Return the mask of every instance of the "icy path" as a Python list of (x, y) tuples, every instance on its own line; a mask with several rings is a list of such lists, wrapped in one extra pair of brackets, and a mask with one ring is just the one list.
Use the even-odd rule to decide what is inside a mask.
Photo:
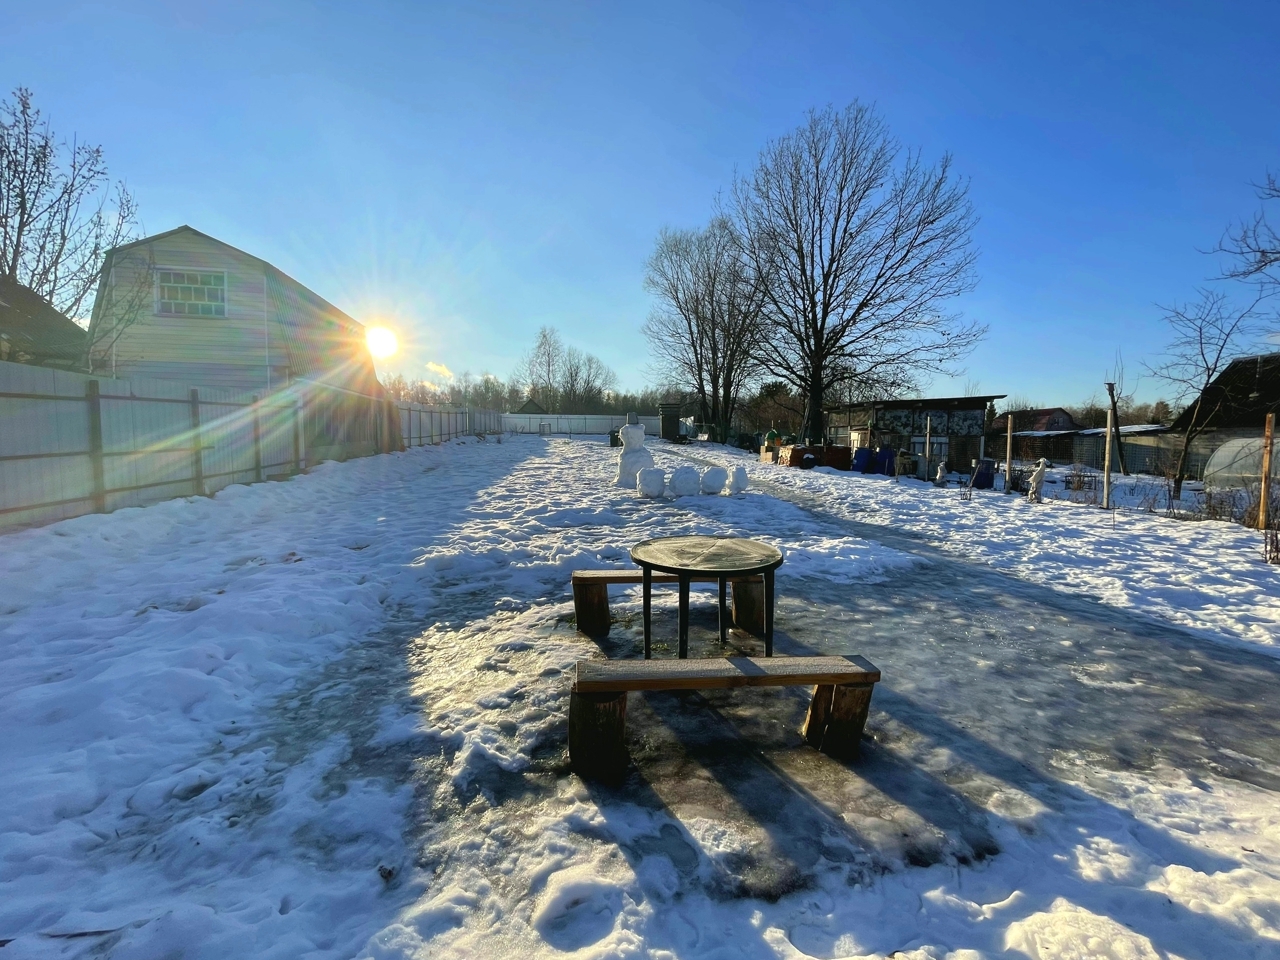
[[(1280, 566), (1262, 563), (1261, 534), (1231, 523), (1174, 521), (1139, 509), (1120, 510), (1114, 517), (1097, 508), (1049, 498), (1039, 506), (991, 491), (977, 491), (970, 502), (963, 501), (956, 486), (941, 491), (921, 481), (905, 481), (826, 470), (806, 471), (780, 469), (742, 452), (701, 444), (688, 448), (684, 458), (666, 457), (671, 465), (692, 458), (727, 466), (744, 465), (755, 482), (842, 517), (868, 524), (868, 534), (887, 539), (899, 530), (961, 558), (980, 561), (1025, 580), (1093, 598), (1109, 606), (1146, 613), (1230, 642), (1243, 642), (1265, 648), (1280, 658)], [(1046, 486), (1046, 498), (1056, 492)]]
[[(0, 648), (8, 682), (0, 696), (0, 758), (10, 789), (0, 796), (0, 940), (13, 938), (0, 957), (450, 956), (907, 957), (1280, 957), (1280, 765), (1275, 660), (1216, 645), (983, 569), (857, 538), (854, 522), (758, 494), (649, 504), (608, 486), (611, 453), (597, 442), (527, 440), (459, 445), (324, 467), (308, 477), (0, 538)], [(587, 789), (564, 771), (565, 668), (600, 649), (571, 630), (566, 590), (570, 569), (625, 562), (625, 545), (649, 535), (694, 531), (774, 534), (788, 549), (780, 617), (783, 650), (865, 651), (887, 674), (874, 702), (865, 760), (849, 769), (797, 745), (801, 692), (633, 697), (635, 773), (621, 792)], [(608, 655), (635, 655), (635, 597), (617, 596)], [(695, 605), (695, 654), (719, 654), (710, 608)], [(671, 597), (662, 597), (658, 630), (673, 632)]]

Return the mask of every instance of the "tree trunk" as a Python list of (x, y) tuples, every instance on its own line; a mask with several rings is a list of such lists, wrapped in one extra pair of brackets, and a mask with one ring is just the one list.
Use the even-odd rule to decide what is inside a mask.
[(824, 379), (821, 367), (815, 367), (810, 374), (807, 391), (804, 438), (811, 444), (821, 443), (824, 435), (823, 399), (824, 391)]

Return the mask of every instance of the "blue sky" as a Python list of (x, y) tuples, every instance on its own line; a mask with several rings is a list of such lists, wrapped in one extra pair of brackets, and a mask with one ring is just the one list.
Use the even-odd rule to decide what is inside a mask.
[(860, 99), (876, 103), (899, 139), (932, 157), (950, 151), (979, 212), (980, 285), (957, 306), (992, 329), (957, 382), (936, 381), (934, 392), (960, 393), (965, 382), (1050, 403), (1079, 401), (1097, 390), (1120, 349), (1132, 384), (1165, 337), (1157, 304), (1188, 298), (1217, 268), (1205, 254), (1228, 223), (1257, 209), (1252, 183), (1280, 167), (1280, 4), (708, 3), (138, 3), (6, 4), (0, 85), (30, 87), (58, 130), (103, 144), (111, 168), (136, 192), (148, 233), (189, 224), (267, 259), (363, 321), (391, 324), (408, 346), (386, 369), (427, 376), (426, 364), (506, 376), (543, 323), (606, 360), (629, 388), (646, 383), (647, 350), (638, 330), (652, 305), (642, 287), (643, 265), (660, 227), (699, 225), (738, 169), (748, 169), (764, 142), (795, 127), (809, 107)]

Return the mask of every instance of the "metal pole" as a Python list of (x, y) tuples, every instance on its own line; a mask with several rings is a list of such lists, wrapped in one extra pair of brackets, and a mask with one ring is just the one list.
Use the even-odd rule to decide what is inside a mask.
[(1006, 472), (1005, 493), (1012, 492), (1012, 471), (1014, 422), (1013, 411), (1010, 409), (1007, 414), (1007, 440), (1006, 463)]
[(1260, 498), (1257, 529), (1267, 530), (1268, 509), (1270, 494), (1270, 484), (1273, 449), (1275, 414), (1273, 412), (1266, 415), (1262, 453)]
[(1107, 415), (1107, 421), (1106, 444), (1104, 454), (1104, 478), (1103, 509), (1111, 509), (1111, 475), (1113, 412), (1108, 408)]
[(926, 416), (926, 425), (924, 455), (924, 479), (929, 481), (931, 474), (931, 416)]

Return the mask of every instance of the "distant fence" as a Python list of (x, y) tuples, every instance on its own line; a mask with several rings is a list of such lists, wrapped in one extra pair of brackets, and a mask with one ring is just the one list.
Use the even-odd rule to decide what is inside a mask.
[(400, 435), (406, 447), (427, 445), (462, 436), (503, 432), (504, 415), (499, 412), (464, 408), (447, 408), (397, 401), (395, 405), (399, 412)]
[[(554, 434), (569, 434), (598, 435), (605, 434), (627, 422), (625, 415), (605, 415), (501, 414), (501, 430), (537, 435), (542, 432), (541, 425), (548, 424), (547, 432)], [(644, 425), (648, 436), (658, 436), (660, 419), (655, 416), (640, 416), (638, 421)]]
[[(0, 531), (84, 514), (150, 504), (177, 497), (210, 494), (229, 485), (292, 475), (324, 459), (349, 459), (397, 449), (404, 443), (416, 445), (501, 429), (501, 415), (489, 411), (445, 410), (399, 404), (310, 381), (298, 381), (265, 397), (222, 389), (151, 380), (116, 380), (28, 365), (0, 362)], [(399, 434), (393, 411), (399, 409)]]

